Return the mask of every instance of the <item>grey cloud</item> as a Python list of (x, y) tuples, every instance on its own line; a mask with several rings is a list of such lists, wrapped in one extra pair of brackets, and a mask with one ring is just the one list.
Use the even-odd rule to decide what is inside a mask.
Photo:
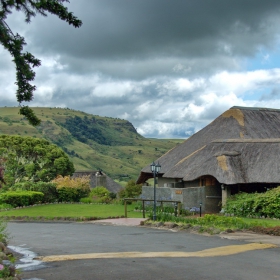
[[(152, 56), (204, 56), (210, 54), (224, 52), (216, 43), (224, 42), (232, 46), (232, 52), (236, 54), (247, 55), (253, 51), (259, 45), (267, 44), (275, 38), (275, 33), (270, 33), (277, 27), (271, 19), (271, 14), (276, 16), (279, 12), (280, 3), (276, 0), (248, 0), (244, 1), (238, 0), (190, 0), (186, 1), (152, 0), (133, 1), (121, 0), (105, 0), (101, 1), (95, 0), (88, 1), (87, 0), (71, 1), (69, 8), (83, 20), (84, 24), (79, 30), (70, 27), (51, 16), (51, 20), (37, 17), (29, 26), (34, 33), (29, 35), (35, 45), (42, 46), (49, 45), (48, 51), (55, 51), (64, 52), (81, 57), (117, 58), (148, 58)], [(42, 35), (42, 25), (45, 27)], [(255, 34), (262, 34), (261, 38)]]
[[(46, 18), (38, 15), (29, 25), (25, 24), (21, 15), (22, 22), (19, 26), (19, 18), (10, 17), (9, 22), (14, 27), (20, 26), (19, 31), (25, 33), (27, 44), (26, 49), (34, 53), (38, 58), (52, 56), (59, 53), (59, 59), (62, 64), (67, 66), (66, 72), (83, 74), (92, 71), (117, 78), (143, 79), (147, 77), (164, 75), (173, 76), (187, 75), (191, 77), (207, 73), (212, 73), (224, 68), (237, 70), (236, 56), (253, 56), (261, 45), (271, 47), (279, 30), (279, 23), (278, 16), (280, 5), (279, 0), (242, 0), (179, 0), (175, 2), (167, 0), (144, 0), (138, 1), (116, 0), (93, 0), (89, 1), (83, 0), (76, 1), (72, 0), (68, 8), (84, 21), (84, 25), (77, 30), (51, 15)], [(182, 65), (187, 71), (174, 71), (178, 63)]]
[(273, 88), (270, 93), (263, 94), (260, 98), (259, 100), (262, 101), (272, 100), (279, 99), (280, 95), (280, 89), (279, 87), (277, 88)]

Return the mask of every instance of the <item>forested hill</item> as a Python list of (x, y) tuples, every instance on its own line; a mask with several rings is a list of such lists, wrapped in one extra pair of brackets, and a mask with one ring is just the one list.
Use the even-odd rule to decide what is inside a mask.
[(22, 116), (18, 114), (18, 107), (0, 107), (0, 134), (28, 136), (44, 138), (60, 146), (70, 157), (74, 164), (76, 170), (92, 170), (101, 169), (110, 176), (114, 178), (119, 178), (128, 175), (133, 178), (136, 178), (142, 168), (182, 141), (176, 140), (146, 139), (139, 134), (130, 122), (121, 119), (115, 118), (102, 117), (66, 108), (42, 108), (36, 107), (32, 108), (41, 120), (41, 125), (37, 127), (31, 126)]

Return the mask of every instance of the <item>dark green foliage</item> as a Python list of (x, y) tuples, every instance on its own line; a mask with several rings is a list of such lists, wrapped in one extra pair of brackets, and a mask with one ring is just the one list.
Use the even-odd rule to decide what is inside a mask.
[(81, 198), (80, 201), (82, 203), (88, 204), (93, 203), (93, 200), (89, 197), (83, 197), (85, 198)]
[(116, 198), (116, 194), (114, 193), (109, 192), (109, 190), (102, 186), (99, 186), (92, 189), (91, 190), (89, 196), (81, 199), (80, 202), (87, 203), (110, 203)]
[(29, 191), (34, 191), (41, 192), (45, 195), (44, 196), (42, 200), (43, 203), (49, 203), (56, 202), (58, 199), (58, 193), (55, 184), (50, 182), (25, 182), (21, 183), (17, 183), (10, 189), (16, 191), (16, 190)]
[[(201, 228), (201, 232), (206, 231), (209, 227), (213, 228), (217, 228), (222, 230), (229, 229), (248, 229), (252, 227), (252, 225), (243, 221), (241, 218), (233, 217), (229, 217), (207, 214), (205, 214), (204, 217), (195, 218), (189, 217), (177, 217), (169, 213), (159, 212), (157, 214), (157, 221), (166, 222), (172, 222), (177, 223), (188, 224), (191, 226), (200, 226)], [(152, 210), (149, 214), (149, 218), (152, 219), (153, 215), (153, 214)]]
[(90, 193), (90, 196), (94, 196), (101, 197), (108, 196), (110, 192), (105, 187), (101, 186), (96, 186), (98, 187), (93, 188)]
[(89, 197), (91, 198), (92, 202), (99, 203), (110, 203), (112, 199), (111, 199), (109, 190), (102, 186), (98, 186), (92, 189), (91, 190)]
[(44, 194), (40, 192), (26, 191), (8, 191), (10, 192), (5, 192), (0, 195), (0, 202), (3, 203), (9, 204), (15, 207), (27, 206), (39, 203), (42, 201)]
[(74, 188), (62, 187), (57, 189), (58, 197), (58, 201), (61, 202), (79, 202), (81, 198), (87, 197), (89, 195), (89, 191), (86, 190), (81, 188)]
[(117, 194), (112, 192), (109, 193), (109, 198), (112, 199), (112, 200), (117, 198)]
[[(5, 20), (8, 14), (11, 14), (13, 9), (24, 12), (25, 16), (25, 21), (29, 23), (36, 14), (40, 14), (46, 16), (46, 12), (56, 15), (62, 20), (75, 27), (80, 27), (83, 23), (71, 13), (67, 9), (62, 3), (68, 0), (40, 0), (36, 1), (26, 0), (0, 0), (0, 42), (3, 46), (12, 56), (16, 67), (16, 84), (18, 87), (16, 95), (17, 96), (17, 100), (20, 104), (24, 101), (30, 102), (33, 98), (33, 93), (36, 89), (36, 85), (32, 85), (29, 83), (35, 79), (35, 72), (32, 68), (40, 66), (41, 62), (30, 53), (28, 52), (23, 52), (23, 48), (26, 43), (23, 37), (18, 34), (14, 34), (8, 25)], [(20, 110), (20, 114), (24, 115), (32, 125), (38, 125), (40, 121), (31, 109), (27, 106), (23, 106)]]
[(27, 137), (0, 135), (0, 157), (4, 161), (5, 171), (4, 178), (8, 185), (12, 186), (15, 182), (28, 181), (49, 181), (53, 179), (58, 175), (72, 175), (74, 171), (74, 167), (73, 164), (65, 153), (60, 148), (44, 139)]
[(22, 106), (19, 111), (21, 115), (24, 115), (26, 117), (30, 124), (34, 125), (35, 126), (39, 125), (41, 122), (41, 121), (35, 114), (32, 109), (27, 106)]
[(252, 194), (242, 193), (236, 195), (229, 198), (224, 208), (225, 212), (231, 214), (238, 216), (244, 217), (251, 216), (276, 218), (280, 218), (280, 187), (275, 188), (264, 193), (256, 193)]
[(141, 184), (137, 184), (136, 185), (135, 180), (129, 180), (127, 183), (127, 184), (124, 189), (120, 190), (118, 194), (120, 198), (134, 198), (139, 196), (142, 192), (142, 186)]
[(135, 140), (135, 134), (141, 137), (130, 122), (122, 120), (116, 120), (109, 122), (101, 118), (89, 117), (85, 116), (82, 118), (78, 116), (74, 117), (68, 117), (65, 122), (61, 122), (61, 125), (65, 128), (78, 140), (84, 143), (90, 143), (91, 140), (99, 144), (108, 146), (123, 145), (132, 144)]
[(71, 117), (66, 119), (66, 121), (63, 125), (76, 139), (84, 143), (87, 143), (88, 139), (92, 140), (100, 144), (105, 145), (110, 145), (110, 139), (105, 139), (107, 138), (103, 136), (102, 130), (100, 126), (100, 124), (96, 123), (95, 119), (94, 118), (90, 119), (85, 116), (83, 119), (81, 117), (75, 116), (76, 117)]

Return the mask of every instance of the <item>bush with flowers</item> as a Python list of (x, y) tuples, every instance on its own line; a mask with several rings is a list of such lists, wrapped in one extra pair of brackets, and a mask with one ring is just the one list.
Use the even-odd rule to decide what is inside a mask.
[(57, 178), (52, 181), (56, 186), (57, 191), (58, 195), (58, 201), (61, 202), (79, 202), (81, 198), (86, 197), (89, 195), (90, 191), (90, 180), (89, 176), (84, 176), (72, 178), (69, 176), (58, 176)]

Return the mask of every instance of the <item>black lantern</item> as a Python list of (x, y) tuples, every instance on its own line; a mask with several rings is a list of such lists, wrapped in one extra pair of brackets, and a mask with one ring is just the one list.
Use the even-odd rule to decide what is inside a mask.
[(153, 219), (155, 222), (156, 218), (156, 178), (159, 172), (160, 172), (161, 166), (159, 163), (159, 161), (156, 165), (154, 161), (150, 166), (151, 170), (152, 174), (153, 172), (154, 182), (154, 197), (153, 214)]

